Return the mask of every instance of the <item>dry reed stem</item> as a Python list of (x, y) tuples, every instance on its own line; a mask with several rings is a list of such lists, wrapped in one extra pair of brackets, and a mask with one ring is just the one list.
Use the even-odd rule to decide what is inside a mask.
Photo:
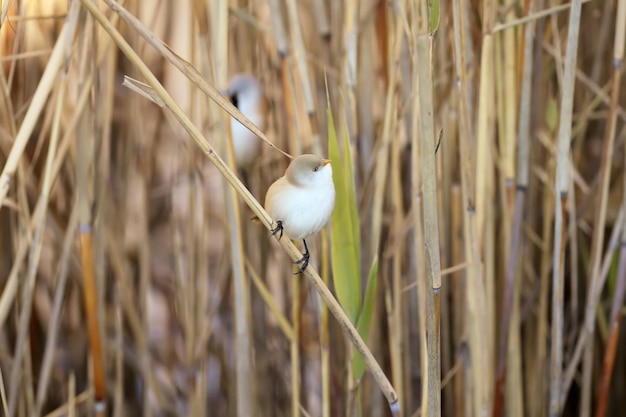
[[(515, 327), (511, 326), (510, 316), (516, 288), (514, 288), (516, 275), (518, 271), (520, 252), (521, 231), (528, 180), (530, 116), (530, 98), (532, 74), (532, 56), (534, 20), (528, 20), (524, 32), (524, 46), (522, 83), (519, 110), (519, 124), (517, 138), (518, 149), (516, 182), (517, 186), (511, 229), (511, 242), (509, 248), (505, 282), (505, 288), (502, 306), (502, 319), (500, 329), (500, 336), (497, 383), (494, 411), (496, 417), (500, 415), (498, 402), (503, 400), (500, 397), (503, 389), (502, 384), (506, 384), (507, 376), (506, 368), (509, 338), (509, 334), (517, 331)], [(534, 1), (530, 0), (528, 8), (529, 17), (534, 11)]]
[[(616, 351), (616, 347), (621, 317), (618, 312), (623, 302), (626, 285), (626, 250), (622, 244), (617, 277), (618, 281), (611, 313), (611, 335), (606, 348), (603, 371), (601, 378), (599, 397), (595, 415), (601, 417), (605, 415), (608, 401), (610, 382)], [(603, 154), (603, 164), (611, 160), (612, 149), (616, 134), (616, 112), (619, 96), (622, 75), (620, 70), (623, 62), (624, 50), (626, 42), (626, 2), (620, 1), (616, 15), (616, 29), (614, 43), (612, 79), (611, 78), (612, 89), (611, 100), (605, 130), (605, 150)], [(606, 194), (609, 178), (608, 168), (606, 168), (605, 188), (603, 190)], [(626, 192), (622, 205), (622, 211), (626, 209)]]
[[(515, 53), (506, 53), (506, 51), (516, 51), (518, 42), (516, 30), (512, 29), (504, 32), (498, 37), (500, 46), (497, 62), (500, 66), (501, 82), (498, 89), (498, 94), (500, 103), (499, 107), (498, 124), (500, 128), (498, 133), (500, 153), (498, 160), (502, 178), (500, 182), (500, 193), (505, 223), (511, 227), (503, 227), (501, 236), (503, 243), (501, 252), (505, 260), (511, 253), (512, 238), (511, 233), (514, 212), (515, 184), (515, 153), (518, 140), (516, 134), (518, 95), (518, 68), (517, 57)], [(508, 338), (507, 354), (508, 370), (513, 381), (522, 381), (520, 342), (518, 329), (520, 288), (519, 281), (512, 275), (513, 279), (505, 284), (511, 286), (510, 291), (514, 296), (510, 301), (509, 307), (513, 312), (510, 318), (513, 322), (513, 326), (499, 336)], [(506, 388), (507, 404), (507, 415), (514, 417), (520, 417), (524, 415), (523, 407), (522, 384), (508, 384)], [(514, 20), (515, 14), (514, 8), (510, 8), (504, 18), (505, 22)], [(495, 214), (491, 219), (491, 223), (495, 224)], [(494, 287), (493, 300), (497, 299)], [(495, 315), (496, 308), (492, 308), (491, 313)], [(494, 322), (493, 331), (497, 326)], [(502, 317), (503, 322), (508, 318)]]
[[(255, 382), (252, 357), (252, 335), (250, 323), (250, 297), (249, 284), (245, 272), (245, 263), (243, 247), (243, 236), (240, 209), (238, 196), (230, 186), (224, 180), (224, 187), (228, 225), (230, 236), (231, 261), (233, 269), (233, 284), (235, 331), (235, 353), (236, 415), (243, 417), (256, 415), (254, 405), (254, 390)], [(221, 88), (227, 88), (228, 64), (228, 0), (219, 0), (214, 6), (212, 11), (215, 34), (214, 52), (216, 81)], [(225, 112), (221, 112), (223, 122), (220, 136), (226, 139), (225, 147), (228, 166), (232, 171), (236, 173), (236, 165), (233, 146), (232, 132), (230, 128), (230, 118)]]
[[(68, 401), (66, 403), (59, 407), (55, 410), (45, 415), (45, 417), (61, 417), (67, 415), (71, 407)], [(85, 391), (75, 396), (74, 402), (74, 406), (77, 406), (88, 401), (91, 396), (93, 395), (91, 391)]]
[[(97, 416), (103, 415), (106, 405), (106, 378), (104, 368), (103, 348), (100, 334), (99, 309), (98, 305), (102, 302), (97, 290), (94, 260), (93, 234), (91, 212), (92, 202), (90, 198), (90, 170), (94, 167), (95, 146), (94, 148), (95, 136), (91, 127), (93, 122), (93, 113), (90, 107), (81, 117), (77, 130), (77, 143), (76, 186), (82, 274), (83, 278), (83, 293), (90, 347), (94, 389), (95, 412)], [(93, 71), (92, 64), (95, 60), (95, 54), (89, 53), (94, 41), (91, 37), (89, 31), (90, 26), (82, 20), (83, 27), (77, 39), (80, 44), (79, 85), (83, 84), (81, 80), (88, 78), (84, 75)], [(54, 120), (57, 126), (60, 121), (60, 114), (63, 110), (63, 102), (68, 77), (64, 71), (63, 76), (63, 83), (57, 108), (59, 121)], [(67, 22), (72, 27), (78, 24), (78, 3), (74, 3)], [(71, 51), (71, 42), (67, 41), (66, 52)], [(55, 143), (56, 138), (53, 133), (51, 145)], [(49, 149), (48, 155), (52, 154)]]
[(99, 328), (100, 326), (98, 318), (98, 300), (97, 291), (95, 285), (93, 250), (91, 228), (87, 229), (81, 224), (80, 236), (81, 244), (81, 256), (84, 278), (84, 297), (87, 314), (89, 337), (91, 348), (91, 353), (93, 372), (95, 405), (96, 415), (103, 415), (106, 405), (106, 381), (104, 373), (104, 362)]
[(0, 369), (0, 397), (2, 404), (2, 408), (4, 415), (9, 415), (8, 400), (7, 402), (6, 388), (4, 382), (4, 378), (3, 374)]
[[(400, 256), (402, 246), (398, 246), (390, 261), (389, 281), (385, 287), (385, 307), (387, 311), (387, 321), (389, 328), (389, 351), (393, 384), (398, 393), (399, 397), (403, 399), (400, 416), (404, 416), (408, 406), (406, 372), (401, 365), (405, 362), (406, 355), (403, 351), (408, 342), (402, 324), (406, 315), (405, 309), (404, 292), (400, 290), (403, 279)], [(399, 171), (394, 170), (388, 173), (390, 182), (390, 190), (383, 191), (390, 200), (391, 210), (394, 214), (389, 226), (395, 233), (400, 233), (403, 226), (404, 211), (402, 201), (404, 190)], [(401, 154), (401, 145), (396, 134), (392, 133), (394, 136), (389, 146), (389, 166), (399, 166)], [(390, 128), (391, 132), (395, 132), (397, 120), (393, 118)], [(391, 113), (395, 113), (397, 102), (394, 100)]]
[(468, 332), (471, 369), (468, 377), (472, 379), (470, 385), (465, 392), (466, 396), (464, 402), (473, 415), (480, 415), (490, 409), (492, 401), (489, 396), (490, 378), (488, 371), (488, 349), (485, 345), (489, 340), (485, 324), (489, 322), (486, 313), (486, 290), (484, 280), (484, 265), (480, 253), (478, 228), (475, 207), (477, 201), (476, 188), (478, 184), (474, 176), (476, 168), (474, 154), (471, 144), (475, 144), (472, 111), (473, 92), (469, 80), (472, 56), (471, 39), (468, 34), (469, 28), (468, 6), (466, 2), (454, 1), (453, 6), (455, 61), (459, 90), (460, 131), (464, 133), (459, 142), (462, 199), (465, 212), (463, 224), (464, 230), (464, 249), (466, 260), (469, 264), (466, 277), (467, 283), (466, 299), (468, 312)]
[[(409, 341), (405, 334), (403, 324), (408, 316), (405, 312), (404, 291), (401, 292), (403, 275), (400, 255), (402, 246), (398, 245), (397, 251), (392, 257), (390, 272), (392, 284), (389, 289), (393, 289), (390, 295), (388, 308), (389, 334), (389, 344), (391, 360), (391, 365), (394, 385), (403, 404), (403, 410), (409, 409), (405, 386), (409, 386), (405, 380), (408, 374), (401, 364), (406, 363), (406, 353)], [(403, 219), (405, 215), (402, 202), (403, 194), (403, 188), (399, 170), (401, 154), (401, 145), (397, 137), (391, 143), (390, 166), (394, 167), (389, 174), (391, 178), (390, 202), (394, 215), (390, 227), (393, 234), (399, 236), (404, 229)]]
[[(276, 2), (270, 2), (277, 38), (285, 38), (280, 40), (280, 45), (281, 78), (284, 95), (284, 108), (286, 116), (284, 122), (287, 126), (288, 138), (290, 145), (290, 150), (296, 154), (302, 154), (302, 143), (296, 131), (296, 110), (294, 105), (295, 99), (295, 86), (292, 80), (292, 74), (289, 67), (291, 57), (288, 51), (288, 41), (285, 35), (280, 5)], [(299, 415), (301, 383), (300, 378), (300, 329), (301, 311), (300, 282), (297, 278), (293, 283), (292, 291), (291, 319), (294, 332), (294, 337), (290, 339), (291, 414), (295, 417)], [(302, 42), (296, 15), (293, 10), (295, 6), (292, 2), (288, 2), (287, 7), (289, 16), (291, 33), (294, 42), (296, 58), (301, 75), (308, 79), (308, 72), (302, 57)]]
[(301, 25), (298, 18), (298, 12), (295, 0), (287, 0), (286, 6), (289, 22), (289, 26), (295, 59), (304, 97), (304, 102), (307, 114), (312, 118), (315, 114), (315, 108), (311, 84), (306, 56), (306, 52), (302, 32)]
[(12, 146), (6, 162), (0, 175), (0, 207), (4, 206), (4, 201), (11, 185), (19, 162), (32, 132), (44, 106), (47, 98), (55, 83), (55, 81), (64, 59), (64, 48), (66, 45), (66, 38), (72, 38), (71, 26), (67, 23), (64, 24), (53, 49), (37, 89), (34, 94), (25, 116)]
[(71, 246), (78, 223), (78, 214), (77, 205), (74, 203), (63, 242), (63, 246), (60, 263), (61, 267), (58, 273), (59, 277), (57, 281), (52, 312), (50, 319), (49, 331), (40, 370), (39, 383), (36, 398), (35, 414), (40, 416), (43, 403), (46, 397), (50, 375), (52, 370), (55, 348), (59, 332), (60, 324), (60, 317), (65, 296), (65, 290), (68, 278), (68, 261), (71, 251)]
[(301, 287), (301, 282), (297, 277), (293, 283), (292, 287), (293, 295), (291, 309), (291, 319), (294, 330), (294, 337), (291, 341), (290, 346), (291, 376), (291, 409), (293, 417), (298, 417), (300, 408), (300, 391), (301, 387), (300, 374), (300, 357), (299, 346), (301, 323), (301, 299), (300, 295)]
[(291, 342), (295, 337), (294, 329), (282, 312), (272, 297), (272, 295), (260, 277), (255, 271), (253, 266), (247, 258), (246, 261), (246, 266), (251, 279), (263, 300), (273, 314), (286, 338)]
[[(331, 374), (329, 332), (329, 310), (325, 303), (318, 303), (320, 306), (320, 317), (319, 321), (321, 365), (322, 413), (322, 417), (330, 417), (331, 413), (331, 382), (330, 378)], [(331, 266), (327, 255), (322, 257), (322, 274), (324, 285), (328, 287)], [(327, 228), (322, 231), (322, 253), (327, 254), (329, 250)]]
[(112, 416), (119, 417), (123, 415), (124, 399), (123, 374), (123, 356), (124, 342), (122, 310), (120, 292), (120, 286), (115, 284), (113, 293), (114, 323), (115, 334), (112, 348), (113, 352), (111, 356), (113, 357), (112, 361), (114, 365), (114, 375)]
[[(611, 99), (603, 143), (602, 159), (599, 177), (599, 197), (596, 197), (596, 201), (590, 265), (591, 264), (589, 289), (586, 308), (595, 310), (598, 304), (601, 291), (598, 277), (603, 250), (604, 234), (607, 211), (608, 193), (615, 140), (616, 120), (616, 109), (619, 97), (619, 88), (621, 77), (619, 69), (614, 67), (613, 74)], [(592, 370), (593, 362), (593, 334), (595, 330), (595, 315), (589, 314), (585, 323), (584, 331), (588, 333), (583, 366), (583, 399), (581, 413), (581, 417), (588, 417), (591, 413)], [(616, 39), (615, 48), (622, 47), (613, 55), (617, 61), (623, 54), (624, 39), (620, 41)], [(621, 22), (622, 29), (625, 23)]]
[[(598, 401), (596, 406), (595, 417), (605, 417), (608, 406), (613, 369), (617, 352), (617, 347), (621, 321), (622, 317), (620, 310), (623, 305), (626, 288), (626, 226), (623, 225), (620, 246), (618, 272), (617, 271), (618, 282), (615, 290), (615, 294), (611, 311), (610, 333), (604, 355), (603, 366), (599, 386)], [(622, 207), (622, 213), (626, 208), (626, 203)]]
[[(614, 67), (612, 74), (612, 90), (609, 111), (603, 144), (602, 161), (600, 175), (600, 196), (595, 209), (594, 230), (592, 245), (590, 280), (587, 302), (587, 310), (584, 330), (587, 334), (583, 366), (583, 399), (581, 411), (581, 417), (588, 417), (591, 413), (591, 399), (593, 355), (593, 335), (595, 327), (595, 317), (591, 312), (597, 308), (601, 291), (601, 281), (599, 274), (604, 235), (604, 226), (606, 219), (606, 212), (608, 196), (608, 191), (616, 130), (616, 110), (619, 97), (621, 74), (618, 67)], [(618, 19), (626, 17), (626, 7), (622, 4), (620, 8), (621, 12), (616, 16), (618, 29), (615, 40), (614, 62), (620, 63), (623, 55), (625, 32), (625, 23)]]
[(4, 23), (8, 13), (11, 2), (9, 1), (2, 1), (2, 7), (0, 15), (0, 25), (1, 27)]
[[(416, 65), (417, 71), (417, 85), (419, 100), (419, 114), (421, 143), (418, 143), (418, 136), (414, 134), (413, 145), (420, 148), (423, 188), (423, 212), (426, 271), (426, 327), (427, 337), (428, 403), (422, 406), (427, 407), (428, 415), (436, 417), (441, 416), (441, 383), (439, 303), (441, 286), (441, 276), (439, 230), (437, 199), (435, 152), (435, 135), (432, 76), (432, 35), (415, 34), (416, 56), (419, 61)], [(414, 195), (419, 194), (419, 185), (414, 183), (413, 190)], [(417, 171), (418, 161), (413, 159), (412, 164), (413, 169)], [(422, 15), (422, 20), (426, 21), (426, 15)]]
[(68, 417), (76, 417), (76, 385), (75, 374), (71, 373), (69, 377), (68, 384), (68, 397), (69, 397), (67, 402), (68, 406)]
[[(599, 274), (597, 278), (598, 283), (593, 290), (597, 291), (604, 287), (609, 271), (613, 257), (613, 253), (616, 249), (620, 238), (620, 231), (624, 223), (624, 213), (621, 209), (614, 223), (614, 228), (607, 244), (607, 249), (604, 256)], [(590, 333), (581, 330), (578, 335), (575, 347), (572, 353), (563, 377), (563, 392), (561, 395), (561, 406), (564, 406), (565, 400), (571, 384), (574, 379), (575, 375)], [(596, 310), (586, 309), (584, 321), (588, 321), (588, 315), (595, 316)], [(589, 298), (597, 299), (599, 294), (591, 294)]]
[[(32, 309), (33, 295), (38, 267), (42, 246), (43, 232), (46, 219), (48, 202), (53, 179), (53, 163), (58, 141), (62, 108), (67, 78), (62, 76), (62, 84), (57, 96), (53, 128), (52, 128), (50, 148), (47, 155), (45, 167), (44, 180), (42, 187), (40, 199), (41, 202), (39, 216), (32, 218), (36, 225), (29, 255), (28, 268), (22, 293), (19, 327), (15, 350), (14, 364), (10, 378), (12, 390), (10, 391), (8, 401), (9, 415), (14, 415), (17, 411), (18, 395), (20, 391), (30, 397), (32, 393), (32, 386), (28, 385), (29, 389), (23, 391), (18, 387), (27, 382), (22, 382), (22, 358), (28, 348), (29, 327)], [(69, 19), (66, 27), (69, 40), (73, 31), (72, 19)], [(59, 57), (63, 49), (65, 38), (63, 36), (57, 43)], [(42, 93), (41, 100), (42, 107), (45, 100), (47, 93)], [(6, 172), (14, 148), (13, 148), (4, 170)], [(38, 92), (53, 87), (51, 83)], [(73, 14), (77, 14), (78, 9), (74, 7)], [(34, 410), (34, 398), (28, 402), (32, 401)], [(36, 119), (33, 113), (33, 124)], [(29, 359), (28, 355), (25, 359), (27, 363)], [(0, 206), (3, 204), (0, 197)]]
[(573, 0), (569, 23), (563, 82), (560, 112), (560, 121), (558, 138), (556, 175), (555, 186), (558, 193), (555, 210), (553, 266), (552, 305), (551, 351), (550, 394), (550, 417), (555, 417), (560, 414), (561, 410), (563, 347), (563, 304), (565, 229), (566, 209), (570, 177), (570, 160), (569, 156), (571, 124), (572, 119), (575, 72), (581, 9), (582, 5), (581, 0)]
[[(545, 17), (555, 15), (555, 14), (567, 11), (572, 7), (572, 3), (566, 3), (554, 6), (533, 13), (529, 13), (528, 16), (520, 18), (503, 23), (495, 23), (491, 31), (493, 33), (499, 32), (505, 30), (518, 26), (536, 21)], [(594, 0), (582, 0), (582, 4), (585, 4)]]
[[(623, 304), (626, 291), (626, 242), (626, 225), (622, 231), (621, 246), (619, 257), (619, 263), (617, 275), (617, 281), (613, 303), (611, 308), (610, 323), (610, 334), (604, 355), (604, 360), (595, 415), (597, 417), (605, 417), (610, 394), (611, 380), (617, 348), (621, 319), (620, 309)], [(618, 5), (618, 10), (616, 14), (616, 28), (613, 58), (612, 92), (606, 131), (606, 137), (612, 142), (615, 135), (617, 98), (620, 90), (621, 76), (620, 69), (623, 63), (624, 47), (626, 40), (626, 2), (622, 1)], [(626, 209), (626, 188), (623, 195), (622, 214)], [(623, 185), (626, 187), (626, 180)]]
[[(32, 237), (32, 233), (29, 233), (25, 238), (21, 240), (15, 256), (13, 265), (0, 299), (0, 328), (5, 321), (8, 315), (18, 288), (19, 267), (27, 253), (28, 246)], [(85, 86), (79, 95), (77, 102), (77, 111), (70, 123), (70, 132), (75, 127), (81, 115), (90, 93), (91, 89), (91, 78), (85, 82)], [(72, 136), (67, 132), (59, 147), (52, 171), (52, 178), (56, 178), (61, 168), (66, 153), (69, 147)], [(30, 228), (34, 230), (35, 220), (40, 215), (38, 214), (44, 207), (42, 199), (37, 204), (33, 213)]]

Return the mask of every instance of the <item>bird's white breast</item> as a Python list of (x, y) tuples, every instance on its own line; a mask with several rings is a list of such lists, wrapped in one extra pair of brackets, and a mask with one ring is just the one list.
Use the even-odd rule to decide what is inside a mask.
[(302, 239), (321, 230), (329, 220), (334, 207), (335, 193), (332, 177), (328, 176), (320, 181), (305, 187), (290, 184), (285, 177), (281, 178), (270, 187), (266, 201), (266, 209), (273, 219), (281, 221), (286, 235), (293, 240)]
[[(259, 152), (261, 143), (258, 137), (235, 119), (231, 117), (231, 130), (235, 159), (238, 166), (246, 167), (250, 165)], [(264, 127), (264, 121), (263, 116), (260, 112), (254, 111), (246, 111), (248, 112), (243, 112), (254, 124), (262, 130)]]

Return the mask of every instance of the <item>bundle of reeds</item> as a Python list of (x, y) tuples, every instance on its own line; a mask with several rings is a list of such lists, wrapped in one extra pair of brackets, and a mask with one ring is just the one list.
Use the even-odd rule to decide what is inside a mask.
[[(0, 23), (0, 416), (112, 415), (197, 416), (591, 416), (619, 416), (625, 405), (626, 337), (620, 329), (626, 287), (625, 90), (621, 85), (626, 35), (626, 1), (421, 1), (135, 0), (1, 0)], [(311, 152), (331, 159), (337, 198), (330, 226), (309, 240), (312, 265), (296, 277), (291, 262), (300, 258), (302, 248), (269, 233), (276, 225), (261, 205), (268, 186), (286, 170), (290, 156)], [(265, 107), (263, 130), (254, 125), (223, 94), (235, 73), (252, 74), (262, 84)], [(236, 117), (258, 136), (263, 145), (250, 166), (237, 166), (229, 118)]]

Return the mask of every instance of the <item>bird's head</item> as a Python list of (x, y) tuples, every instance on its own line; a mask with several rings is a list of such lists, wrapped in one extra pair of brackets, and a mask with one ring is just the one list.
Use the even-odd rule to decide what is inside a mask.
[(285, 174), (287, 178), (292, 184), (301, 186), (322, 185), (332, 182), (332, 168), (330, 162), (332, 161), (310, 154), (306, 154), (297, 157), (291, 162)]
[(257, 80), (252, 76), (248, 74), (237, 74), (231, 79), (228, 90), (224, 91), (224, 95), (228, 97), (232, 104), (245, 114), (246, 111), (253, 110), (253, 108), (261, 105), (262, 97), (262, 91), (261, 86)]

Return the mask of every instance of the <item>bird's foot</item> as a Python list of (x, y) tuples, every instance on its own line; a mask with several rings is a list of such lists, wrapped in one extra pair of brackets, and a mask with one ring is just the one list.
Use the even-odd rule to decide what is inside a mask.
[(278, 220), (279, 221), (276, 221), (277, 226), (273, 229), (271, 231), (271, 235), (274, 236), (278, 233), (279, 233), (278, 240), (279, 240), (282, 238), (283, 234), (283, 228), (282, 221)]
[(306, 240), (303, 239), (304, 246), (305, 250), (305, 252), (302, 258), (298, 260), (293, 262), (295, 264), (301, 264), (300, 268), (299, 269), (294, 275), (298, 275), (300, 274), (306, 269), (309, 264), (310, 255), (308, 247), (306, 243)]
[(302, 273), (308, 267), (310, 255), (308, 251), (307, 251), (302, 258), (298, 260), (293, 262), (295, 264), (301, 264), (300, 268), (298, 270), (294, 275), (298, 275)]

